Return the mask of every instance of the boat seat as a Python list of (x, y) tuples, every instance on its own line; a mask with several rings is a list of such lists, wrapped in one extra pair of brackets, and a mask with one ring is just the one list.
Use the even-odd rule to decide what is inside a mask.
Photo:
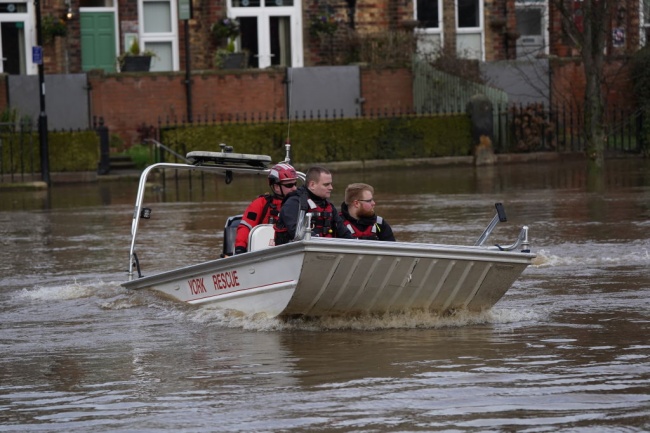
[(271, 224), (261, 224), (256, 226), (251, 230), (249, 234), (248, 251), (256, 251), (266, 249), (275, 246), (275, 239), (274, 241), (275, 233), (274, 226)]
[(236, 236), (237, 227), (242, 219), (243, 215), (235, 215), (237, 216), (232, 216), (227, 219), (224, 230), (223, 243), (223, 247), (222, 256), (230, 256), (234, 255), (235, 242)]

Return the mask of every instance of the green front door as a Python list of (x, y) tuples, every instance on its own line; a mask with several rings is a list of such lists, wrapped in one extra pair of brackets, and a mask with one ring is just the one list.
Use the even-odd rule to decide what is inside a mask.
[(80, 14), (81, 36), (81, 47), (82, 69), (86, 71), (94, 69), (102, 69), (107, 72), (116, 72), (115, 23), (115, 16), (113, 12), (83, 12)]

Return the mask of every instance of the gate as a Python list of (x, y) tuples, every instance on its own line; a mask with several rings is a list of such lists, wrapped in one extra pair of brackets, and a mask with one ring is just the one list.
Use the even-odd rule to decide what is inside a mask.
[[(44, 76), (45, 90), (45, 105), (49, 130), (66, 129), (89, 129), (90, 123), (88, 87), (86, 74), (63, 74), (61, 75), (48, 75)], [(34, 75), (8, 75), (9, 107), (15, 109), (21, 118), (30, 118), (32, 125), (37, 125), (40, 112), (40, 100), (39, 77)]]
[(503, 90), (469, 81), (453, 75), (437, 70), (424, 60), (416, 59), (413, 65), (414, 82), (413, 87), (413, 99), (416, 113), (422, 113), (465, 112), (467, 105), (472, 97), (477, 94), (483, 94), (492, 102), (493, 106), (508, 104), (508, 94)]
[(299, 113), (309, 113), (314, 117), (355, 117), (361, 114), (360, 70), (358, 66), (324, 66), (320, 67), (288, 68), (287, 73), (288, 88), (287, 97), (287, 111), (290, 117), (297, 117)]

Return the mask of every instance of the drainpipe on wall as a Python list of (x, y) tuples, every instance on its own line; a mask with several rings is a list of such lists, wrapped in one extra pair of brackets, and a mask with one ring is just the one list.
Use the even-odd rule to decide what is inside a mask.
[(348, 6), (348, 21), (350, 29), (354, 30), (355, 28), (355, 21), (356, 5), (356, 1), (358, 0), (346, 0), (346, 2)]

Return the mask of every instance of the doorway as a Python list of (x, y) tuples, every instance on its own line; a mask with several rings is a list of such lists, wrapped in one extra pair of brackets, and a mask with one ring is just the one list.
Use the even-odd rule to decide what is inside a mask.
[(287, 67), (303, 67), (302, 33), (301, 2), (289, 0), (277, 0), (264, 2), (244, 0), (231, 0), (232, 7), (230, 16), (237, 19), (240, 24), (241, 33), (238, 41), (239, 49), (249, 53), (249, 66), (255, 68), (265, 68), (274, 66)]
[(15, 75), (35, 74), (37, 71), (36, 66), (31, 62), (30, 52), (32, 43), (28, 38), (32, 31), (29, 15), (32, 8), (31, 3), (18, 3), (0, 3), (0, 53), (2, 60), (0, 68), (0, 73)]
[(24, 23), (20, 22), (0, 22), (1, 29), (2, 49), (2, 72), (6, 74), (15, 75), (25, 74), (25, 56)]

